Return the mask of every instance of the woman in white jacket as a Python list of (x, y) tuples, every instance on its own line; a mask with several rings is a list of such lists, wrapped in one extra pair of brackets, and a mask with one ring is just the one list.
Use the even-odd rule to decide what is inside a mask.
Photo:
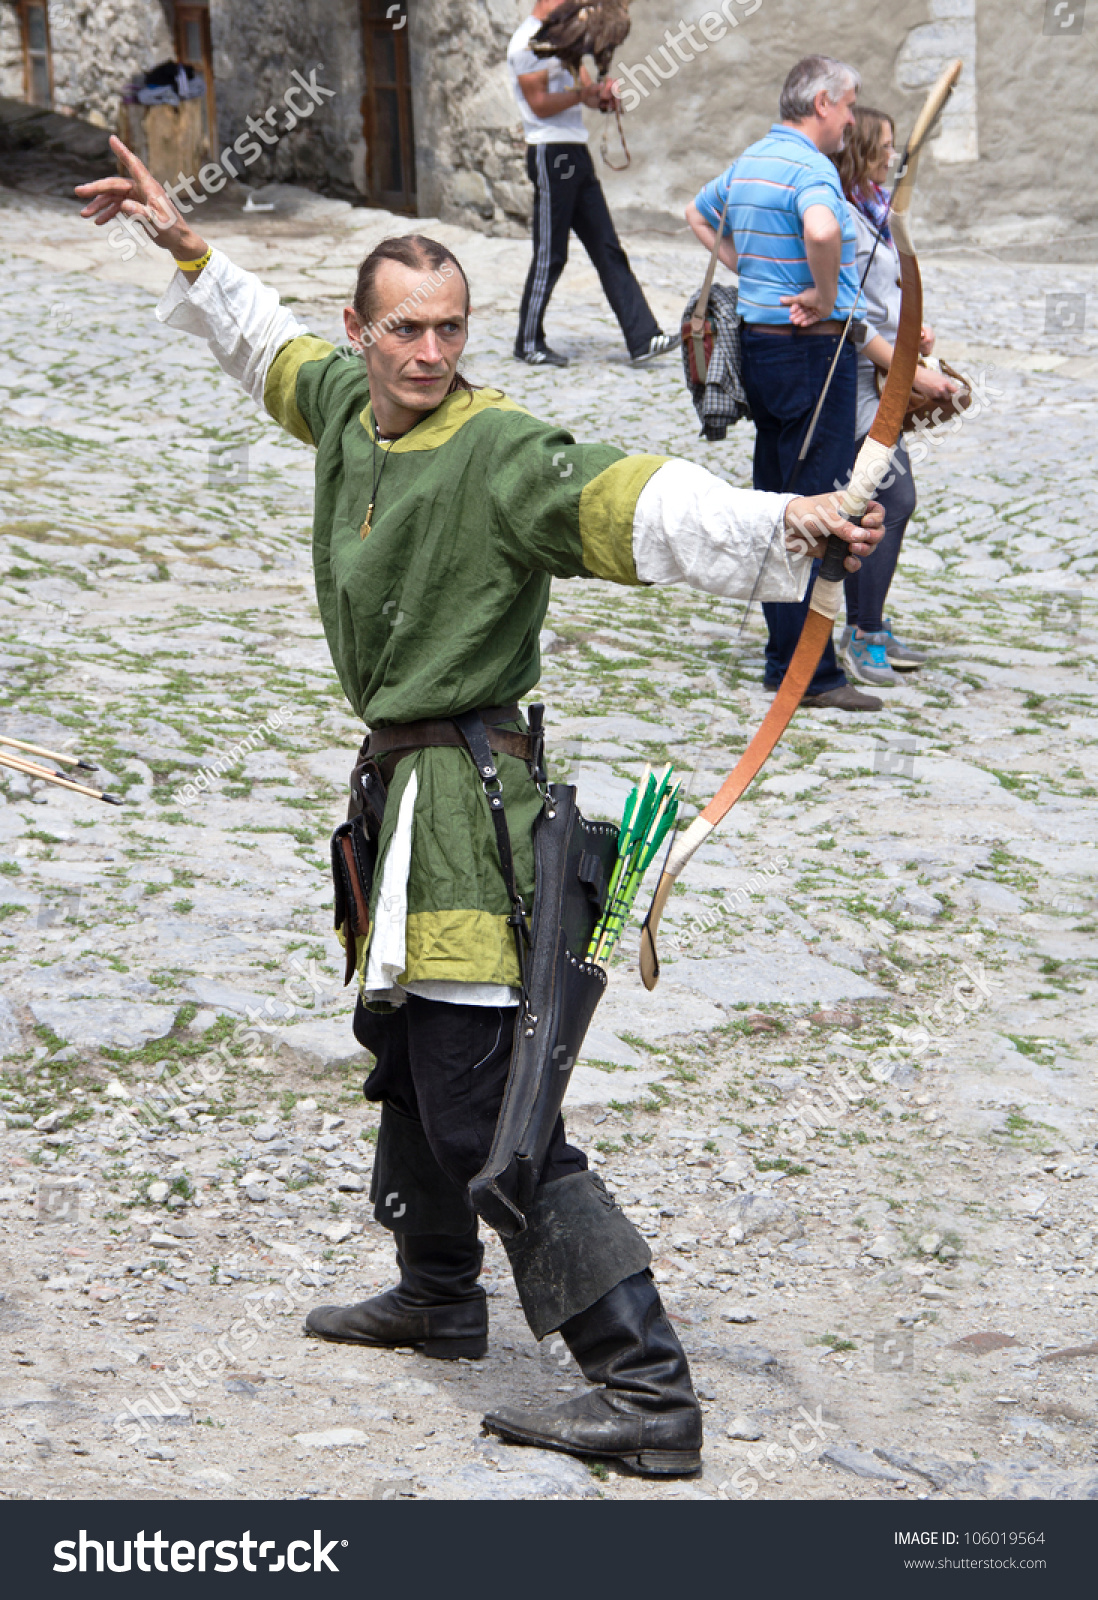
[[(889, 371), (901, 306), (899, 257), (888, 224), (888, 192), (882, 187), (894, 158), (894, 124), (887, 114), (859, 104), (855, 109), (855, 125), (835, 159), (856, 230), (858, 280), (866, 273), (863, 293), (868, 335), (859, 352), (856, 424), (858, 450), (874, 418), (878, 402), (877, 374)], [(895, 685), (898, 672), (918, 668), (927, 658), (894, 636), (884, 610), (908, 522), (917, 502), (909, 455), (901, 438), (890, 472), (876, 496), (885, 508), (885, 535), (872, 563), (845, 579), (847, 622), (839, 647), (843, 666), (854, 680), (880, 686)], [(945, 400), (958, 387), (948, 377), (929, 367), (919, 366), (913, 388), (930, 398)], [(935, 339), (932, 327), (922, 326), (921, 354), (930, 355)]]

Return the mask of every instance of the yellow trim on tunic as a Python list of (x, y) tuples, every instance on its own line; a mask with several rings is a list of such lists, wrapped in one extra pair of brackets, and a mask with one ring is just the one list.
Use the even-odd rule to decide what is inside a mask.
[(283, 345), (271, 365), (265, 382), (263, 399), (265, 408), (277, 424), (303, 442), (314, 447), (316, 442), (297, 404), (296, 393), (298, 377), (301, 366), (308, 362), (325, 360), (335, 348), (330, 342), (310, 335), (301, 335)]
[[(447, 396), (430, 416), (416, 425), (411, 432), (392, 442), (380, 440), (381, 447), (396, 452), (426, 451), (436, 449), (454, 437), (467, 422), (489, 409), (529, 414), (526, 408), (509, 399), (500, 390), (487, 388), (476, 392), (459, 391)], [(360, 421), (372, 439), (376, 438), (376, 424), (371, 403), (360, 414)]]
[[(506, 917), (476, 910), (414, 913), (407, 916), (405, 969), (396, 982), (403, 984), (411, 981), (436, 980), (492, 983), (519, 988), (520, 977), (513, 933)], [(364, 985), (370, 940), (370, 934), (356, 936), (356, 975), (360, 991)], [(340, 945), (346, 949), (346, 936), (342, 927), (335, 931)], [(408, 976), (414, 968), (414, 980)]]
[(519, 986), (520, 977), (513, 933), (506, 916), (469, 909), (408, 914), (406, 933), (406, 970), (399, 981), (408, 981), (408, 971), (414, 972), (414, 982), (436, 979)]
[(671, 458), (655, 455), (635, 455), (620, 459), (590, 481), (582, 490), (579, 502), (579, 526), (584, 564), (591, 575), (630, 586), (639, 584), (633, 557), (633, 532), (636, 503), (647, 481)]

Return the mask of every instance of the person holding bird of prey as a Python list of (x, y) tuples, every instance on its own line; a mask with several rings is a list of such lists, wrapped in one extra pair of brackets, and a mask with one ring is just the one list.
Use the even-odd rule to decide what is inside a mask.
[[(479, 1217), (501, 1233), (525, 1316), (539, 1340), (557, 1331), (594, 1388), (555, 1406), (493, 1408), (484, 1424), (507, 1442), (608, 1459), (648, 1477), (690, 1476), (701, 1468), (702, 1420), (685, 1355), (649, 1271), (650, 1248), (566, 1136), (560, 1108), (571, 1065), (547, 1050), (535, 1063), (539, 1123), (520, 1150), (544, 1152), (521, 1195), (521, 1227), (501, 1225), (475, 1186), (499, 1134), (524, 1038), (539, 1020), (525, 1001), (528, 970), (560, 972), (568, 954), (538, 844), (573, 798), (546, 779), (539, 707), (518, 708), (540, 677), (539, 641), (554, 578), (597, 578), (628, 585), (685, 584), (745, 599), (758, 581), (766, 599), (798, 599), (831, 533), (845, 542), (847, 571), (880, 540), (879, 506), (857, 528), (843, 517), (836, 494), (803, 499), (733, 487), (695, 464), (594, 443), (579, 446), (566, 428), (538, 419), (494, 388), (474, 387), (457, 368), (469, 337), (469, 283), (452, 250), (418, 234), (383, 239), (360, 265), (341, 346), (310, 334), (274, 290), (209, 246), (120, 139), (110, 140), (123, 172), (79, 187), (85, 215), (101, 227), (120, 215), (147, 229), (178, 265), (156, 313), (168, 327), (203, 338), (221, 366), (283, 429), (317, 452), (312, 552), (319, 609), (335, 670), (348, 700), (371, 731), (352, 776), (352, 813), (333, 836), (337, 917), (358, 990), (354, 1036), (376, 1058), (363, 1091), (381, 1110), (372, 1189), (375, 1221), (394, 1234), (400, 1283), (355, 1305), (316, 1307), (305, 1322), (311, 1336), (376, 1348), (412, 1347), (435, 1359), (483, 1358), (489, 1345)], [(584, 905), (607, 890), (587, 846), (570, 880)], [(617, 828), (591, 823), (587, 835), (617, 844)]]
[[(650, 308), (618, 238), (589, 150), (582, 107), (608, 112), (616, 105), (616, 89), (608, 79), (595, 84), (577, 58), (567, 71), (561, 59), (546, 52), (555, 24), (582, 20), (571, 13), (599, 9), (590, 3), (583, 7), (558, 0), (537, 0), (531, 14), (510, 39), (507, 60), (514, 96), (522, 117), (527, 147), (527, 171), (534, 188), (532, 227), (533, 255), (522, 298), (514, 356), (532, 366), (568, 366), (568, 359), (548, 346), (543, 323), (549, 301), (567, 261), (570, 232), (576, 234), (595, 267), (603, 289), (622, 330), (633, 366), (643, 365), (679, 346), (679, 334), (664, 334)], [(581, 48), (585, 42), (581, 31), (574, 43)]]

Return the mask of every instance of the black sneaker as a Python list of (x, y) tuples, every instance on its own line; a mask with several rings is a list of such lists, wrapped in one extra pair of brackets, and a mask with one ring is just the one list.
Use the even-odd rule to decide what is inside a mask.
[(551, 366), (563, 368), (569, 366), (569, 358), (545, 347), (528, 353), (515, 351), (515, 358), (531, 366)]
[(679, 348), (681, 341), (681, 335), (661, 333), (653, 337), (646, 348), (630, 356), (631, 364), (635, 367), (645, 365), (656, 358)]

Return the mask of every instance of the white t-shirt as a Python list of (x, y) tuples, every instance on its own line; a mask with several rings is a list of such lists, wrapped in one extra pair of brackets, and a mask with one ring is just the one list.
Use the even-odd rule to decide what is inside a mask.
[(526, 142), (533, 145), (547, 143), (587, 143), (589, 135), (583, 119), (582, 108), (579, 104), (548, 118), (537, 117), (531, 109), (518, 83), (519, 76), (549, 69), (548, 88), (550, 92), (562, 92), (575, 88), (571, 74), (563, 68), (558, 58), (541, 59), (529, 49), (529, 42), (541, 28), (541, 20), (531, 16), (517, 30), (510, 41), (507, 58), (513, 93), (522, 117)]

